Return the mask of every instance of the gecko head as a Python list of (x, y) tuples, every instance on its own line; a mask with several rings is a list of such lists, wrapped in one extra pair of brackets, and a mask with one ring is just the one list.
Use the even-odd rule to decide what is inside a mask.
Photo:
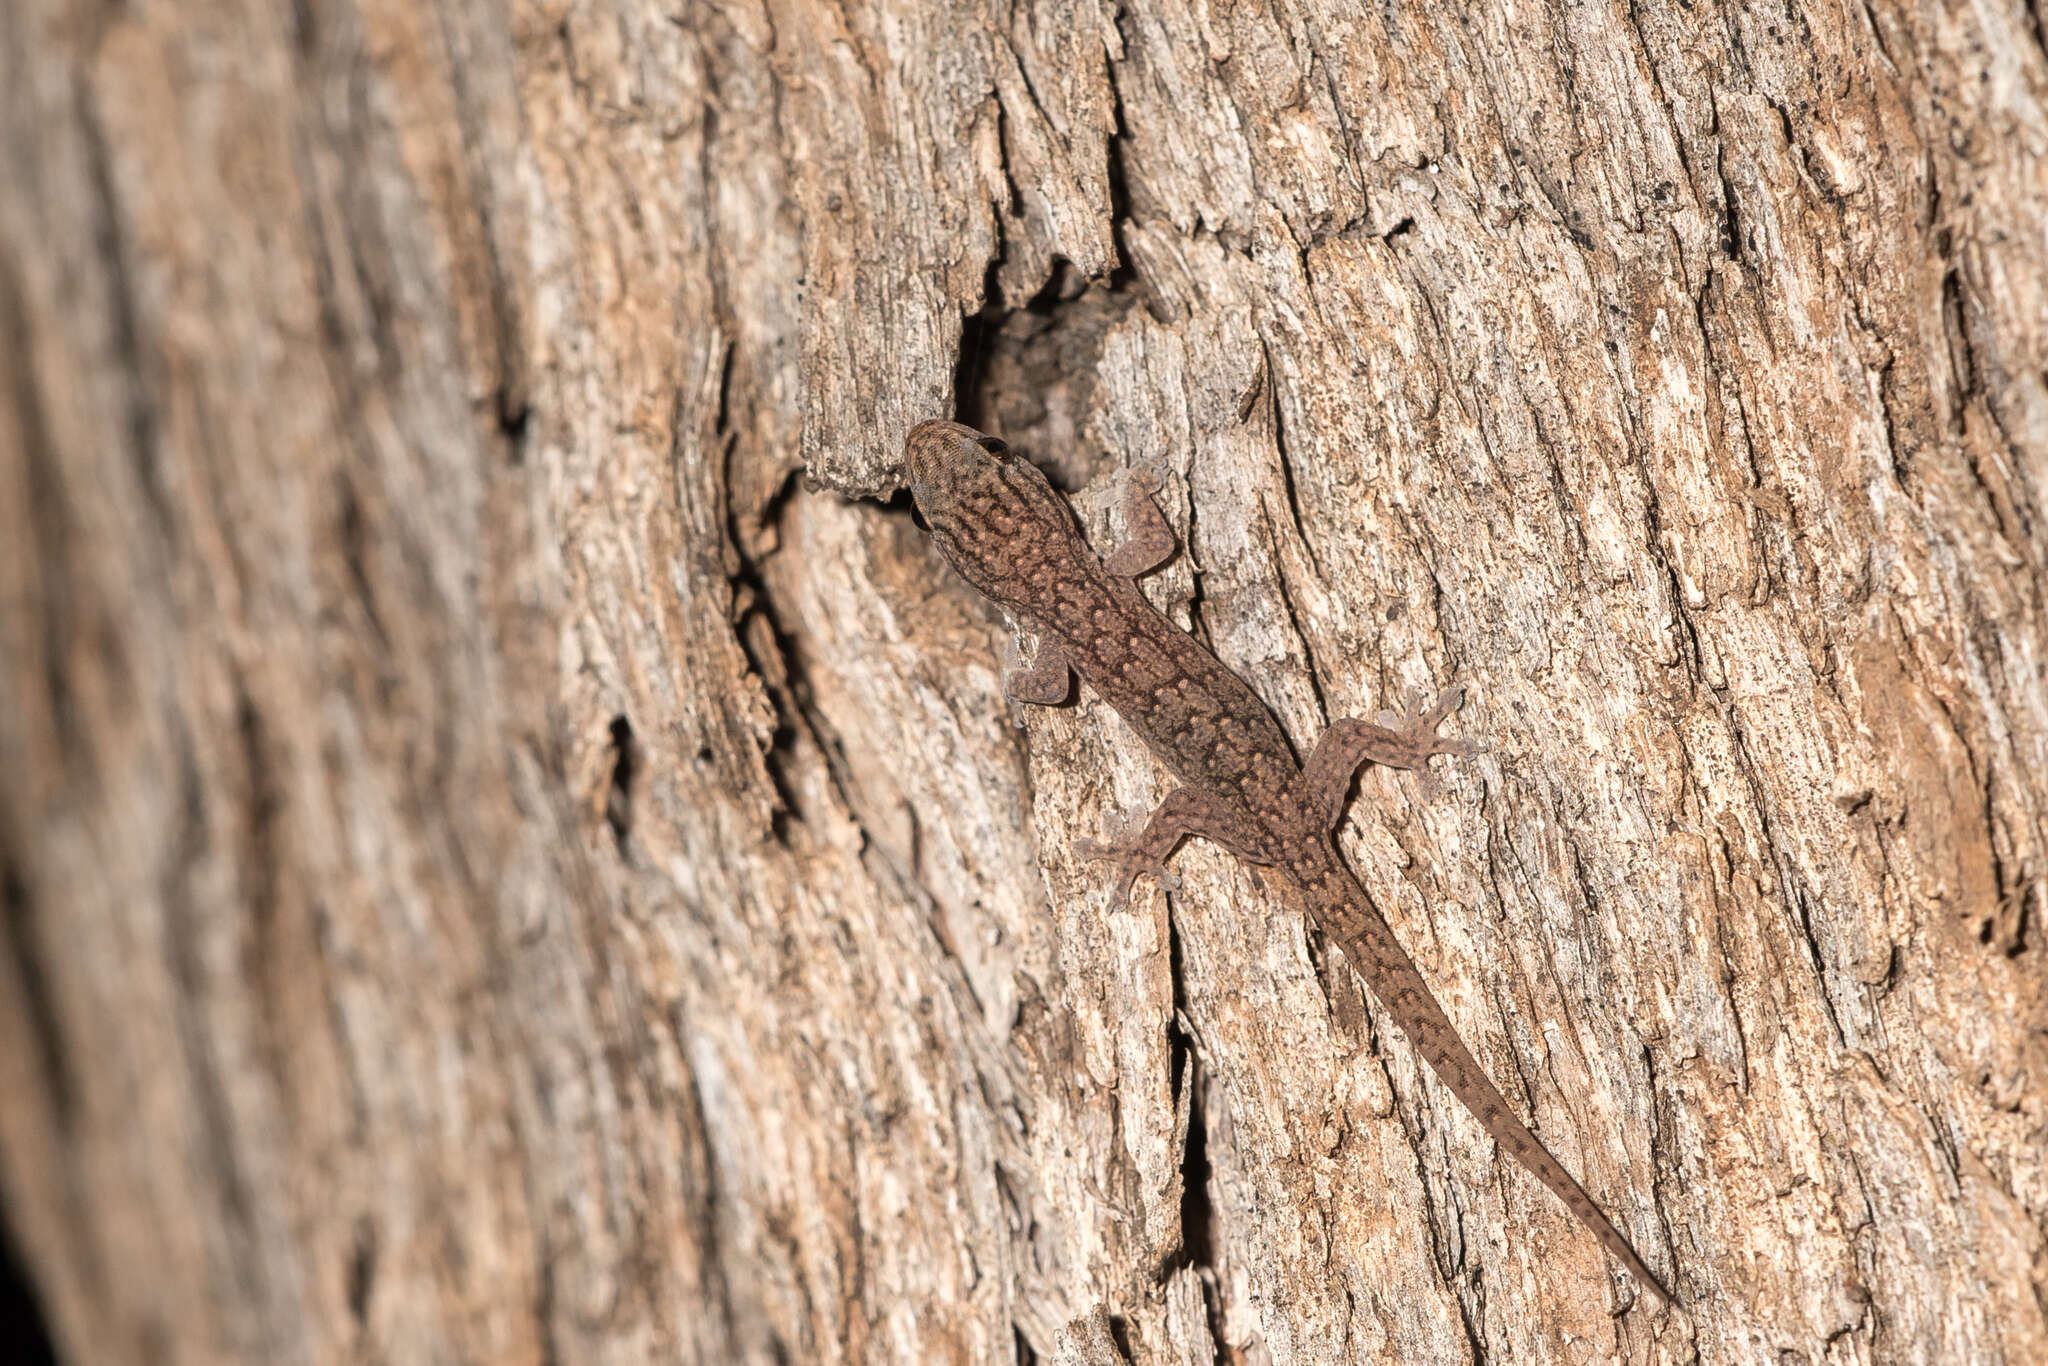
[(912, 495), (927, 524), (937, 529), (951, 522), (962, 503), (972, 501), (974, 492), (1000, 480), (1000, 462), (1009, 457), (1004, 443), (965, 425), (945, 420), (926, 420), (913, 427), (905, 442), (905, 461)]
[(924, 522), (941, 554), (969, 583), (999, 603), (1028, 613), (1037, 610), (1035, 601), (1048, 559), (1086, 554), (1072, 513), (1032, 462), (1010, 452), (1003, 442), (957, 422), (933, 420), (918, 423), (906, 439), (905, 460), (910, 488)]

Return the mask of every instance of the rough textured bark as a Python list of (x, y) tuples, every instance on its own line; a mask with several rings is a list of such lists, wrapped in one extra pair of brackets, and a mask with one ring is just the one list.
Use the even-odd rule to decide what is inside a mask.
[[(0, 894), (0, 1171), (10, 1228), (67, 1362), (1385, 1361), (2030, 1362), (2048, 1357), (2048, 677), (2048, 50), (2026, 4), (1414, 5), (943, 0), (81, 6), (30, 0), (0, 8)], [(1438, 1086), (1337, 958), (1227, 855), (1197, 844), (1122, 916), (1071, 844), (1163, 792), (1161, 772), (1094, 700), (1012, 721), (996, 687), (1002, 625), (944, 571), (890, 488), (908, 423), (953, 411), (1055, 470), (1100, 530), (1116, 469), (1156, 462), (1187, 549), (1152, 589), (1271, 701), (1294, 737), (1462, 679), (1482, 756), (1361, 782), (1342, 843), (1482, 1061), (1686, 1301), (1658, 1310)]]

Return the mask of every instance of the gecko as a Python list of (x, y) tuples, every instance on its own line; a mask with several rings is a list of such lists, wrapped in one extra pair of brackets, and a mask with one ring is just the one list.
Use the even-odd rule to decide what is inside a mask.
[(1173, 556), (1176, 540), (1152, 496), (1163, 484), (1156, 474), (1126, 486), (1127, 541), (1101, 559), (1090, 549), (1070, 508), (1037, 467), (998, 439), (956, 422), (927, 419), (909, 431), (904, 461), (914, 501), (939, 552), (970, 585), (1039, 635), (1041, 643), (1029, 666), (1007, 651), (1005, 689), (1017, 701), (1054, 706), (1068, 697), (1074, 672), (1116, 711), (1181, 781), (1130, 839), (1075, 845), (1081, 857), (1118, 865), (1114, 903), (1121, 906), (1138, 877), (1149, 874), (1176, 888), (1165, 862), (1186, 837), (1207, 838), (1251, 865), (1272, 869), (1292, 902), (1339, 947), (1447, 1087), (1494, 1138), (1555, 1194), (1633, 1276), (1669, 1305), (1676, 1301), (1626, 1238), (1522, 1121), (1478, 1064), (1385, 920), (1339, 853), (1334, 838), (1355, 772), (1366, 762), (1424, 772), (1431, 755), (1471, 753), (1472, 745), (1436, 734), (1464, 699), (1457, 687), (1398, 729), (1354, 718), (1333, 721), (1302, 763), (1274, 714), (1244, 680), (1151, 605), (1135, 581)]

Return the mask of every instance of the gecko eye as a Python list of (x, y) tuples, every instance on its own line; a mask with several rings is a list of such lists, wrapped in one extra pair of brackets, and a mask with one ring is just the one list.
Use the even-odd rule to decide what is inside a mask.
[(1008, 449), (1007, 444), (995, 436), (981, 435), (976, 438), (978, 444), (987, 452), (998, 455), (1007, 453)]

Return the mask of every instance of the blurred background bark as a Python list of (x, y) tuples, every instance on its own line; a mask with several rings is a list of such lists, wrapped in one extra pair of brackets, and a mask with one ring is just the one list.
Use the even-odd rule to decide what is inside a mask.
[[(15, 0), (0, 16), (0, 1187), (14, 1250), (64, 1362), (2036, 1362), (2048, 1357), (2048, 1030), (2042, 966), (2048, 873), (2048, 51), (2027, 4), (1648, 3), (1630, 6), (1031, 0), (72, 4)], [(1463, 680), (1479, 756), (1362, 780), (1342, 841), (1483, 1063), (1686, 1301), (1656, 1307), (1438, 1085), (1341, 962), (1244, 867), (1200, 844), (1120, 915), (1072, 844), (1164, 792), (1162, 772), (1092, 696), (1013, 725), (996, 683), (1002, 624), (940, 564), (893, 487), (906, 426), (942, 413), (994, 429), (1049, 468), (1100, 533), (1118, 469), (1156, 463), (1186, 550), (1149, 589), (1270, 700), (1295, 738)]]

